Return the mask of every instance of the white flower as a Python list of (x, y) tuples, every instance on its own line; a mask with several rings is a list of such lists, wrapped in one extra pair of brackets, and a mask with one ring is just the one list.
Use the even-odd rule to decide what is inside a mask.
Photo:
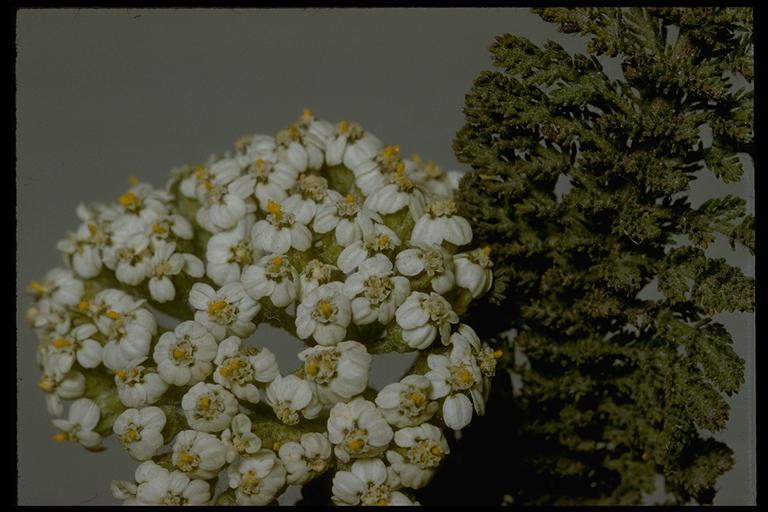
[(305, 484), (325, 471), (330, 465), (332, 453), (332, 447), (325, 434), (311, 432), (302, 434), (300, 442), (286, 442), (279, 447), (279, 456), (287, 472), (287, 483), (293, 485), (301, 485)]
[(214, 180), (219, 183), (229, 183), (241, 175), (241, 169), (239, 163), (230, 159), (225, 159), (218, 162), (214, 162), (210, 166), (200, 165), (196, 166), (181, 182), (179, 188), (183, 195), (192, 198), (198, 198), (198, 195), (204, 193), (206, 187), (212, 185)]
[(383, 215), (395, 213), (407, 207), (411, 216), (415, 220), (420, 218), (423, 214), (426, 201), (423, 191), (405, 174), (405, 162), (400, 162), (395, 173), (390, 178), (392, 182), (376, 190), (366, 198), (364, 206)]
[(214, 233), (233, 228), (248, 212), (248, 206), (245, 200), (250, 194), (247, 189), (229, 186), (240, 172), (239, 165), (234, 159), (223, 159), (209, 166), (210, 177), (203, 180), (202, 185), (196, 188), (196, 197), (201, 204), (196, 213), (196, 221), (205, 229)]
[(102, 348), (101, 344), (90, 338), (97, 332), (97, 328), (92, 324), (83, 324), (75, 328), (67, 335), (53, 339), (46, 347), (46, 353), (57, 354), (61, 354), (59, 361), (61, 371), (65, 372), (69, 371), (76, 360), (83, 368), (94, 368), (100, 365), (102, 361)]
[(362, 262), (378, 253), (382, 253), (390, 251), (400, 245), (400, 240), (394, 232), (384, 224), (375, 223), (373, 233), (369, 234), (363, 234), (363, 239), (355, 242), (344, 248), (339, 255), (337, 261), (338, 267), (346, 274), (353, 272), (357, 269)]
[(399, 272), (406, 276), (413, 277), (421, 275), (425, 275), (429, 277), (432, 289), (439, 294), (443, 294), (453, 288), (455, 282), (454, 265), (451, 256), (445, 249), (438, 245), (412, 244), (414, 246), (397, 253), (395, 264)]
[(136, 495), (138, 487), (135, 482), (120, 480), (112, 480), (110, 487), (112, 494), (115, 499), (122, 500), (124, 506), (133, 506), (137, 505), (136, 499)]
[(183, 472), (175, 470), (171, 472), (151, 461), (146, 461), (136, 470), (136, 479), (139, 484), (136, 490), (135, 505), (164, 506), (196, 506), (208, 504), (211, 498), (210, 486), (206, 481), (199, 479), (191, 479)]
[(358, 325), (366, 325), (377, 321), (383, 325), (388, 324), (394, 316), (396, 308), (404, 302), (410, 291), (410, 285), (407, 278), (400, 276), (392, 276), (393, 268), (391, 260), (382, 254), (377, 254), (358, 265), (359, 270), (348, 277), (344, 285), (344, 292), (351, 300), (351, 310), (354, 323)]
[(333, 345), (346, 338), (346, 331), (351, 319), (351, 308), (349, 299), (343, 293), (343, 282), (333, 282), (321, 286), (307, 294), (297, 308), (295, 324), (297, 336), (301, 339), (313, 338), (316, 342), (322, 345)]
[(208, 241), (206, 253), (207, 267), (207, 275), (219, 286), (240, 280), (242, 270), (248, 266), (260, 256), (261, 252), (251, 244), (251, 229), (255, 218), (250, 215), (239, 221), (234, 229), (213, 235)]
[(328, 166), (335, 166), (343, 163), (349, 170), (354, 169), (363, 162), (372, 158), (383, 145), (377, 137), (365, 131), (358, 125), (343, 120), (337, 124), (334, 134), (330, 137), (326, 144), (326, 162)]
[(41, 299), (28, 310), (28, 318), (30, 319), (39, 338), (60, 336), (69, 333), (71, 327), (72, 319), (68, 307), (55, 302), (49, 298)]
[(286, 481), (286, 471), (282, 464), (272, 451), (262, 450), (252, 456), (241, 460), (238, 464), (229, 467), (229, 485), (235, 492), (237, 503), (241, 505), (266, 505), (271, 503), (284, 488)]
[(343, 462), (347, 462), (352, 458), (363, 458), (375, 456), (385, 451), (393, 436), (393, 431), (373, 402), (358, 397), (347, 403), (340, 402), (334, 405), (330, 412), (327, 425), (329, 439), (335, 446), (334, 452), (337, 458)]
[(244, 174), (232, 182), (229, 186), (229, 191), (236, 192), (244, 198), (253, 194), (256, 198), (262, 211), (266, 211), (268, 200), (281, 201), (287, 197), (286, 191), (294, 185), (299, 171), (291, 165), (278, 159), (276, 153), (262, 154), (253, 161), (246, 165)]
[(370, 237), (374, 235), (374, 221), (381, 223), (382, 219), (378, 214), (358, 204), (353, 195), (349, 194), (345, 197), (327, 203), (318, 207), (313, 224), (314, 231), (321, 234), (333, 231), (336, 242), (342, 247), (346, 247), (366, 236)]
[(334, 190), (328, 189), (327, 180), (321, 176), (310, 174), (301, 174), (298, 178), (295, 186), (296, 192), (281, 202), (282, 206), (287, 212), (291, 212), (299, 223), (304, 224), (309, 224), (313, 220), (320, 205), (328, 204), (341, 199), (341, 195)]
[[(483, 383), (483, 375), (472, 352), (470, 344), (459, 337), (453, 337), (452, 342), (452, 348), (449, 356), (444, 355), (430, 354), (427, 361), (430, 371), (425, 375), (432, 383), (431, 399), (445, 398), (442, 409), (443, 419), (447, 426), (455, 430), (460, 430), (470, 423), (472, 417), (473, 405), (478, 415), (483, 415), (485, 404), (482, 393)], [(466, 393), (472, 396), (470, 400)]]
[(336, 505), (391, 506), (407, 506), (416, 504), (405, 495), (397, 490), (400, 486), (399, 480), (392, 468), (387, 468), (382, 460), (376, 458), (356, 461), (351, 465), (351, 471), (338, 471), (334, 476), (332, 488), (333, 495), (332, 500)]
[(312, 234), (305, 224), (300, 223), (293, 213), (284, 210), (280, 203), (268, 199), (266, 207), (268, 212), (266, 220), (260, 220), (254, 224), (251, 233), (253, 246), (267, 252), (282, 254), (293, 248), (299, 251), (306, 251), (311, 246)]
[(60, 268), (54, 268), (48, 272), (42, 282), (36, 281), (31, 282), (28, 290), (39, 299), (48, 298), (56, 304), (67, 306), (76, 306), (80, 301), (84, 292), (84, 286), (83, 282), (75, 277), (72, 271)]
[(325, 159), (324, 153), (327, 141), (334, 135), (334, 125), (327, 121), (315, 119), (310, 110), (305, 108), (302, 116), (294, 125), (278, 133), (277, 139), (285, 149), (282, 150), (283, 158), (290, 162), (297, 162), (296, 167), (304, 170), (298, 165), (303, 163), (311, 169), (319, 169), (323, 166)]
[(279, 370), (275, 355), (266, 348), (259, 349), (252, 347), (240, 348), (242, 342), (240, 338), (233, 336), (221, 341), (215, 360), (217, 367), (214, 373), (214, 381), (232, 391), (237, 398), (253, 403), (258, 403), (260, 399), (260, 391), (256, 384), (265, 384), (274, 380), (279, 374)]
[[(395, 173), (397, 168), (401, 161), (398, 155), (400, 150), (399, 146), (395, 145), (383, 147), (373, 158), (362, 162), (353, 169), (357, 187), (367, 196), (382, 188), (391, 182), (391, 176)], [(407, 172), (407, 162), (405, 171)]]
[(491, 248), (487, 246), (464, 253), (454, 255), (453, 258), (456, 268), (456, 282), (460, 287), (468, 289), (471, 293), (474, 299), (486, 293), (491, 288), (493, 280), (492, 268), (492, 262), (489, 257)]
[(116, 371), (114, 379), (119, 397), (121, 402), (128, 407), (139, 407), (157, 402), (162, 396), (168, 388), (168, 384), (160, 377), (155, 368), (146, 368), (139, 364), (147, 358), (140, 358), (128, 364), (125, 369), (121, 369)]
[(135, 217), (136, 219), (148, 224), (153, 222), (166, 215), (168, 210), (165, 203), (170, 202), (171, 196), (163, 190), (154, 189), (149, 183), (137, 183), (129, 189), (129, 191), (119, 196), (115, 207), (118, 213), (123, 215)]
[[(458, 326), (458, 330), (451, 335), (451, 344), (463, 344), (468, 345), (483, 376), (483, 389), (484, 395), (490, 391), (491, 379), (496, 373), (497, 360), (504, 354), (501, 350), (495, 350), (486, 343), (481, 341), (475, 331), (469, 326), (463, 323)], [(483, 397), (487, 400), (487, 395)]]
[(288, 425), (296, 425), (302, 416), (307, 419), (317, 418), (322, 409), (322, 405), (316, 398), (309, 383), (294, 375), (288, 375), (284, 377), (277, 376), (269, 385), (266, 392), (266, 401), (273, 409), (279, 420)]
[(422, 375), (408, 375), (399, 382), (389, 384), (380, 390), (375, 400), (384, 417), (390, 424), (400, 428), (419, 425), (429, 420), (435, 413), (439, 407), (438, 403), (429, 399), (432, 385), (429, 379)]
[(299, 279), (301, 295), (301, 300), (305, 301), (310, 292), (322, 285), (329, 283), (333, 280), (333, 271), (339, 269), (332, 265), (324, 263), (317, 259), (313, 259), (306, 263)]
[(458, 323), (458, 316), (452, 309), (450, 304), (439, 294), (432, 292), (428, 295), (421, 292), (413, 292), (396, 311), (397, 324), (402, 328), (402, 337), (409, 347), (421, 350), (431, 345), (438, 333), (443, 344), (448, 344), (450, 333), (450, 324)]
[(210, 331), (218, 341), (228, 335), (234, 335), (242, 337), (248, 336), (254, 332), (256, 327), (252, 320), (260, 310), (260, 305), (248, 296), (239, 282), (226, 284), (217, 291), (206, 284), (197, 282), (193, 285), (189, 294), (189, 303), (198, 310), (195, 315), (195, 320), (200, 323)]
[(162, 410), (157, 407), (151, 406), (140, 409), (127, 409), (114, 420), (113, 430), (131, 456), (138, 460), (148, 460), (154, 456), (164, 443), (162, 431), (166, 423), (166, 417)]
[(77, 275), (82, 278), (91, 278), (97, 276), (100, 272), (102, 268), (102, 261), (99, 247), (92, 242), (91, 238), (91, 234), (87, 226), (93, 224), (82, 224), (76, 233), (69, 232), (64, 239), (58, 242), (56, 248), (68, 257), (67, 261)]
[(207, 480), (215, 477), (226, 462), (227, 449), (222, 441), (212, 434), (193, 430), (184, 430), (177, 435), (173, 446), (172, 459), (173, 465), (182, 471), (192, 476), (196, 476)]
[(190, 240), (194, 237), (194, 233), (191, 223), (183, 216), (176, 214), (169, 214), (152, 223), (150, 227), (150, 237), (152, 242), (171, 241), (175, 239)]
[(238, 457), (244, 458), (256, 453), (261, 449), (262, 441), (257, 435), (252, 432), (252, 423), (246, 414), (238, 414), (233, 419), (229, 427), (222, 432), (221, 439), (227, 449), (227, 454), (226, 461), (230, 464), (235, 461)]
[(134, 232), (128, 229), (115, 233), (113, 245), (105, 249), (103, 257), (104, 264), (115, 272), (115, 277), (122, 283), (132, 286), (138, 285), (149, 276), (151, 267), (149, 247), (150, 239), (144, 231), (143, 225), (139, 225)]
[(178, 386), (183, 386), (196, 383), (205, 379), (212, 372), (212, 362), (216, 355), (217, 345), (213, 335), (209, 333), (207, 329), (197, 322), (193, 321), (184, 321), (176, 326), (174, 331), (165, 332), (160, 337), (154, 350), (153, 357), (158, 366), (158, 373), (167, 383)]
[(435, 198), (427, 205), (425, 213), (418, 219), (411, 233), (411, 241), (440, 245), (444, 240), (458, 246), (466, 245), (472, 241), (472, 231), (469, 222), (463, 217), (456, 215), (456, 207), (453, 199)]
[(67, 367), (68, 361), (64, 360), (62, 354), (49, 354), (43, 357), (42, 374), (38, 384), (39, 388), (46, 392), (46, 403), (49, 413), (56, 416), (62, 415), (63, 411), (63, 405), (60, 399), (73, 399), (82, 396), (85, 390), (85, 376), (77, 370), (61, 371), (61, 367)]
[(54, 436), (55, 441), (61, 441), (70, 440), (79, 443), (85, 447), (90, 449), (97, 448), (101, 442), (101, 435), (93, 430), (97, 425), (101, 416), (101, 412), (97, 404), (91, 400), (84, 397), (73, 402), (70, 406), (67, 420), (59, 419), (53, 420), (53, 424), (62, 431)]
[(283, 254), (270, 254), (262, 258), (254, 265), (246, 267), (242, 275), (241, 281), (246, 292), (250, 297), (257, 301), (267, 296), (275, 307), (283, 308), (294, 302), (298, 293), (299, 279), (298, 275), (287, 256)]
[(136, 301), (129, 295), (117, 290), (107, 289), (97, 294), (91, 304), (82, 304), (95, 316), (95, 322), (101, 333), (107, 337), (107, 342), (102, 351), (103, 362), (106, 367), (114, 371), (126, 368), (130, 361), (145, 357), (149, 352), (151, 340), (157, 330), (157, 325), (153, 315), (147, 309), (140, 307), (143, 301)]
[(304, 364), (304, 371), (306, 380), (313, 385), (316, 395), (322, 403), (334, 403), (346, 400), (363, 392), (367, 386), (368, 380), (368, 372), (372, 357), (367, 351), (364, 345), (355, 341), (343, 341), (332, 347), (315, 346), (304, 350), (297, 355)]
[(183, 270), (194, 277), (202, 277), (202, 273), (198, 273), (202, 268), (202, 260), (191, 254), (175, 253), (176, 246), (175, 242), (160, 242), (154, 244), (154, 251), (149, 264), (149, 291), (153, 299), (160, 303), (174, 300), (176, 291), (174, 285), (169, 276), (174, 276)]
[(445, 171), (441, 168), (431, 161), (424, 162), (417, 156), (413, 156), (414, 167), (410, 173), (412, 179), (433, 195), (437, 196), (450, 197), (458, 187), (458, 182), (462, 173), (459, 171)]
[(440, 429), (432, 424), (426, 423), (417, 427), (404, 428), (395, 432), (394, 442), (402, 450), (389, 450), (386, 455), (392, 468), (398, 475), (403, 486), (418, 489), (422, 488), (428, 484), (442, 460), (450, 451), (448, 443)]
[(234, 416), (238, 413), (239, 405), (234, 395), (218, 384), (198, 382), (182, 397), (181, 404), (189, 426), (193, 429), (205, 432), (220, 432), (229, 426)]

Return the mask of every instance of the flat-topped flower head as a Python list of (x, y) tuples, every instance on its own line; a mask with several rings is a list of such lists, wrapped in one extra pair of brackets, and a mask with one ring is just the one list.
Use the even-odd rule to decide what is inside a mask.
[(170, 242), (182, 240), (189, 240), (193, 239), (194, 235), (192, 226), (190, 222), (187, 218), (177, 214), (169, 214), (158, 219), (149, 225), (149, 235), (152, 242), (159, 242), (161, 241)]
[(229, 467), (228, 471), (229, 479), (229, 487), (235, 490), (235, 497), (239, 505), (252, 505), (261, 506), (270, 504), (282, 491), (286, 484), (286, 472), (281, 462), (272, 451), (262, 450), (247, 458), (244, 458), (238, 463)]
[(284, 377), (277, 376), (269, 385), (266, 392), (266, 401), (272, 408), (277, 418), (286, 425), (296, 425), (302, 417), (308, 419), (316, 418), (322, 410), (322, 406), (313, 393), (310, 384), (306, 381), (294, 375), (288, 375)]
[(348, 169), (352, 170), (365, 161), (374, 157), (383, 145), (377, 137), (365, 131), (357, 124), (342, 120), (336, 126), (334, 134), (327, 142), (325, 156), (327, 166), (335, 166), (343, 163)]
[(80, 301), (84, 292), (84, 283), (73, 275), (72, 271), (61, 268), (55, 268), (48, 272), (42, 281), (32, 280), (27, 291), (35, 296), (38, 300), (47, 298), (57, 304), (64, 306), (76, 306)]
[(240, 280), (242, 271), (257, 260), (262, 254), (261, 250), (253, 245), (251, 237), (251, 230), (255, 220), (252, 214), (243, 219), (231, 230), (215, 234), (208, 241), (206, 252), (206, 273), (219, 286)]
[(380, 253), (387, 255), (396, 249), (401, 243), (399, 238), (393, 230), (383, 224), (374, 223), (372, 232), (362, 233), (363, 239), (352, 243), (342, 250), (337, 259), (337, 265), (345, 274), (349, 274), (357, 270), (364, 261)]
[(439, 294), (444, 294), (453, 288), (455, 281), (454, 265), (451, 256), (445, 249), (438, 245), (421, 244), (417, 243), (397, 254), (395, 264), (398, 271), (405, 276), (414, 277), (425, 275), (429, 277), (432, 290)]
[(343, 462), (347, 462), (354, 458), (366, 458), (375, 456), (385, 451), (393, 436), (393, 431), (373, 402), (357, 397), (347, 403), (341, 402), (334, 405), (330, 412), (327, 425), (329, 440), (335, 445), (334, 452), (337, 458)]
[(376, 155), (369, 159), (362, 162), (352, 170), (355, 177), (355, 184), (366, 196), (370, 195), (388, 184), (392, 182), (392, 176), (396, 171), (399, 165), (402, 161), (399, 156), (400, 148), (398, 145), (389, 145), (380, 149)]
[(467, 252), (454, 255), (453, 259), (456, 267), (457, 285), (470, 291), (473, 298), (477, 298), (490, 290), (493, 282), (492, 265), (492, 261), (490, 257), (491, 249), (487, 246)]
[(301, 339), (306, 339), (311, 337), (320, 345), (333, 345), (344, 339), (346, 335), (346, 331), (351, 319), (351, 308), (349, 299), (343, 294), (343, 282), (333, 282), (318, 287), (306, 295), (297, 308), (296, 321), (296, 334)]
[(398, 324), (402, 329), (402, 337), (408, 346), (421, 350), (431, 345), (439, 333), (442, 344), (448, 344), (450, 337), (450, 325), (458, 322), (458, 316), (453, 310), (450, 304), (440, 295), (434, 292), (428, 294), (420, 292), (413, 292), (397, 310), (395, 316)]
[(275, 355), (266, 348), (246, 347), (241, 347), (242, 342), (240, 338), (233, 336), (221, 341), (215, 360), (217, 366), (213, 375), (214, 381), (232, 391), (238, 399), (253, 403), (258, 403), (261, 396), (260, 386), (266, 385), (280, 375)]
[(215, 478), (226, 462), (227, 449), (221, 440), (212, 434), (193, 430), (185, 430), (178, 433), (174, 442), (171, 461), (176, 468), (190, 476), (206, 479)]
[(213, 336), (206, 328), (196, 321), (184, 321), (176, 326), (174, 331), (165, 332), (160, 337), (154, 350), (153, 357), (158, 366), (158, 373), (167, 383), (178, 386), (183, 386), (203, 381), (212, 371), (212, 362), (216, 355), (217, 349), (216, 341)]
[(415, 489), (420, 489), (427, 485), (433, 477), (436, 469), (450, 450), (448, 443), (443, 434), (441, 429), (431, 424), (425, 423), (419, 426), (404, 428), (395, 432), (394, 441), (398, 448), (387, 452), (386, 456), (393, 469), (398, 475), (400, 481), (403, 486)]
[(291, 441), (281, 445), (279, 449), (279, 456), (287, 472), (286, 480), (289, 485), (303, 485), (320, 475), (330, 466), (333, 453), (331, 445), (326, 434), (312, 432), (302, 434), (300, 442)]
[(429, 244), (440, 244), (445, 241), (457, 246), (466, 245), (472, 241), (472, 231), (469, 222), (463, 217), (456, 215), (456, 207), (453, 199), (441, 198), (436, 198), (426, 205), (425, 213), (417, 221), (411, 233), (411, 241)]
[(438, 403), (430, 399), (432, 385), (430, 380), (422, 375), (408, 375), (399, 382), (389, 384), (380, 390), (374, 401), (389, 424), (399, 428), (421, 425), (433, 417), (439, 407)]
[[(114, 244), (103, 251), (103, 262), (109, 269), (113, 270), (118, 281), (130, 286), (136, 286), (150, 276), (151, 268), (150, 238), (141, 224), (136, 232), (129, 230), (115, 233)], [(124, 232), (124, 236), (118, 235)]]
[(229, 283), (216, 290), (206, 284), (198, 282), (193, 285), (189, 294), (189, 303), (198, 310), (195, 314), (195, 320), (201, 324), (211, 332), (218, 341), (229, 335), (234, 335), (242, 337), (248, 336), (254, 332), (256, 327), (252, 320), (260, 310), (260, 305), (247, 295), (241, 283)]
[(353, 322), (358, 325), (366, 325), (377, 321), (383, 325), (387, 325), (395, 315), (395, 310), (403, 303), (410, 292), (410, 286), (407, 278), (393, 275), (393, 266), (390, 259), (379, 253), (360, 264), (358, 272), (351, 274), (347, 279), (344, 286), (345, 293), (351, 300)]
[(159, 407), (150, 406), (139, 409), (132, 408), (127, 409), (116, 418), (113, 424), (113, 430), (123, 446), (133, 458), (144, 461), (153, 457), (164, 444), (162, 431), (166, 423), (166, 416)]
[(227, 455), (226, 460), (229, 465), (239, 458), (246, 458), (256, 453), (261, 449), (262, 443), (261, 439), (252, 431), (252, 423), (246, 414), (238, 414), (232, 420), (230, 426), (221, 433), (221, 439), (227, 449)]
[(57, 419), (53, 420), (53, 424), (61, 431), (54, 436), (54, 440), (59, 441), (71, 441), (76, 442), (87, 448), (92, 449), (99, 447), (101, 443), (101, 435), (93, 430), (98, 424), (101, 415), (101, 411), (95, 402), (87, 398), (81, 398), (73, 402), (69, 408), (68, 419)]
[(254, 264), (247, 267), (243, 272), (241, 281), (246, 292), (253, 300), (259, 300), (267, 296), (274, 306), (282, 308), (294, 302), (298, 295), (299, 277), (288, 256), (284, 254), (270, 254), (263, 257)]
[(79, 278), (92, 278), (97, 276), (101, 272), (102, 266), (101, 249), (91, 240), (91, 234), (84, 223), (76, 233), (68, 232), (64, 238), (58, 242), (56, 247), (65, 256), (65, 260)]
[(136, 180), (129, 190), (118, 197), (115, 208), (119, 214), (136, 216), (146, 223), (151, 223), (168, 214), (168, 204), (172, 198), (170, 194), (164, 190), (155, 189), (148, 183), (141, 183)]
[(160, 376), (157, 372), (156, 368), (148, 368), (140, 365), (147, 358), (142, 358), (128, 364), (125, 369), (120, 369), (115, 372), (114, 380), (120, 400), (126, 407), (139, 407), (150, 404), (154, 404), (160, 399), (167, 389), (168, 385)]
[(206, 432), (219, 432), (227, 428), (238, 411), (238, 402), (234, 395), (220, 385), (200, 382), (191, 387), (182, 398), (181, 404), (185, 416), (190, 427), (196, 430)]
[(266, 252), (282, 254), (292, 248), (298, 251), (306, 251), (310, 247), (312, 239), (312, 233), (306, 226), (298, 221), (293, 213), (284, 210), (282, 205), (278, 202), (271, 199), (267, 203), (266, 209), (268, 213), (266, 219), (257, 221), (254, 225), (251, 232), (252, 242), (254, 246)]
[(113, 371), (127, 368), (130, 362), (147, 356), (149, 352), (151, 341), (157, 331), (157, 324), (153, 314), (147, 309), (142, 307), (143, 301), (135, 299), (122, 291), (113, 289), (100, 291), (91, 302), (84, 301), (79, 304), (78, 308), (92, 317), (99, 330), (107, 339), (102, 352), (103, 362), (106, 367)]
[(304, 302), (312, 291), (320, 286), (333, 282), (334, 272), (338, 270), (336, 266), (325, 263), (317, 259), (313, 259), (306, 263), (302, 272), (301, 272), (299, 281), (300, 285), (300, 299)]
[(369, 368), (372, 358), (363, 344), (353, 341), (343, 341), (333, 346), (327, 347), (317, 346), (306, 349), (299, 353), (298, 357), (303, 363), (305, 378), (314, 388), (314, 392), (322, 403), (330, 404), (346, 400), (363, 392), (367, 388)]
[(334, 477), (332, 488), (333, 495), (332, 500), (336, 505), (389, 506), (411, 506), (417, 504), (397, 489), (401, 487), (398, 477), (392, 468), (387, 468), (381, 459), (366, 459), (353, 462), (350, 471), (338, 471)]

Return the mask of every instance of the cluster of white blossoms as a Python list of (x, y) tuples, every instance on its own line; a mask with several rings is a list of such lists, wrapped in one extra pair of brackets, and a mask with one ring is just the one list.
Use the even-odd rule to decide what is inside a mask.
[[(445, 432), (461, 430), (483, 411), (500, 352), (488, 347), (460, 317), (470, 304), (493, 285), (489, 248), (473, 246), (471, 224), (459, 215), (452, 197), (459, 177), (417, 157), (401, 158), (398, 146), (387, 146), (355, 123), (321, 121), (306, 110), (299, 120), (274, 136), (247, 136), (235, 143), (235, 150), (201, 165), (177, 168), (163, 191), (137, 181), (113, 203), (77, 207), (81, 225), (58, 244), (65, 263), (28, 287), (36, 300), (26, 314), (40, 341), (37, 354), (42, 375), (39, 382), (60, 441), (71, 440), (95, 451), (103, 449), (102, 438), (114, 432), (130, 456), (141, 462), (132, 480), (114, 480), (112, 494), (129, 505), (273, 504), (288, 485), (302, 485), (331, 470), (332, 502), (341, 505), (417, 505), (413, 492), (427, 485), (450, 450)], [(297, 369), (284, 373), (271, 350), (258, 345), (257, 326), (263, 322), (285, 330), (307, 343), (296, 359)], [(369, 386), (369, 372), (374, 355), (389, 352), (420, 352), (408, 375), (376, 391)], [(157, 311), (178, 319), (178, 325), (161, 325)]]

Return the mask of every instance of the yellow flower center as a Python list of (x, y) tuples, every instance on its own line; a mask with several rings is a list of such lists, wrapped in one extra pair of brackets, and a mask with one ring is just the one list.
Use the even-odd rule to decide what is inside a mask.
[(353, 195), (351, 194), (347, 194), (344, 199), (347, 204), (353, 204), (355, 201), (355, 199)]
[(276, 221), (280, 221), (282, 214), (282, 208), (280, 204), (270, 199), (267, 202), (267, 211), (274, 216)]
[(121, 369), (122, 370), (117, 370), (115, 374), (118, 378), (123, 379), (125, 379), (126, 375), (127, 375), (125, 371)]
[(79, 302), (78, 306), (78, 310), (82, 312), (87, 311), (90, 305), (88, 301), (87, 300), (83, 300)]
[(319, 311), (325, 318), (329, 318), (333, 311), (333, 307), (330, 301), (324, 300), (319, 302), (317, 307)]
[(131, 192), (127, 192), (118, 198), (118, 202), (123, 206), (127, 208), (133, 207), (138, 203), (138, 198), (135, 194)]
[(354, 439), (347, 442), (347, 448), (351, 451), (355, 452), (360, 450), (364, 445), (365, 443), (363, 440), (359, 439)]
[(164, 225), (157, 223), (156, 223), (152, 225), (152, 231), (157, 234), (162, 235), (168, 234), (167, 233), (167, 229)]
[(349, 122), (345, 120), (341, 120), (337, 125), (339, 133), (343, 135), (347, 134), (349, 130)]
[(120, 313), (116, 311), (112, 310), (108, 310), (105, 314), (106, 316), (112, 320), (116, 320), (120, 318)]
[(36, 293), (44, 293), (48, 290), (38, 281), (36, 280), (32, 280), (30, 284), (30, 289)]
[(55, 339), (52, 343), (54, 347), (59, 348), (63, 348), (72, 345), (72, 342), (66, 339), (62, 338), (57, 338), (59, 339)]
[(97, 230), (97, 229), (96, 225), (92, 223), (88, 223), (87, 226), (87, 227), (89, 231), (92, 236), (96, 234)]
[(315, 361), (311, 361), (307, 363), (306, 368), (306, 372), (310, 375), (316, 375), (319, 371), (319, 366)]
[(486, 246), (481, 249), (483, 253), (486, 258), (490, 256), (491, 251), (491, 247), (490, 246)]
[(419, 392), (415, 391), (415, 392), (410, 393), (409, 398), (416, 406), (421, 406), (424, 402), (425, 398), (423, 394)]
[(275, 453), (276, 452), (280, 449), (281, 443), (277, 441), (274, 441), (272, 445), (272, 449)]
[(139, 184), (139, 180), (137, 176), (133, 175), (129, 175), (131, 176), (128, 176), (128, 181), (131, 186), (135, 186)]
[(497, 350), (493, 352), (493, 354), (494, 358), (498, 359), (502, 357), (503, 353), (503, 351), (501, 350)]
[(207, 309), (208, 315), (215, 315), (225, 309), (228, 305), (227, 301), (223, 300), (215, 300), (209, 302)]
[(276, 256), (272, 258), (270, 266), (270, 272), (273, 273), (278, 273), (280, 270), (283, 263), (283, 260), (281, 256)]
[(49, 377), (45, 376), (43, 376), (39, 382), (38, 384), (39, 388), (46, 392), (52, 392), (52, 391), (55, 387), (53, 382)]
[(307, 123), (311, 121), (313, 116), (311, 111), (310, 109), (305, 107), (303, 110), (302, 116), (302, 120)]
[(198, 400), (197, 404), (198, 408), (204, 409), (208, 409), (209, 408), (211, 404), (211, 400), (209, 396), (207, 395), (202, 395)]
[(69, 439), (69, 435), (68, 434), (63, 432), (59, 432), (53, 436), (53, 440), (57, 442), (61, 442), (65, 441)]

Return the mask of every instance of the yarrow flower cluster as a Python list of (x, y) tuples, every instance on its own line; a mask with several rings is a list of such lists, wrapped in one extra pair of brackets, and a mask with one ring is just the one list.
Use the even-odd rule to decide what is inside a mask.
[[(93, 451), (103, 450), (103, 438), (114, 433), (130, 456), (141, 462), (131, 480), (114, 480), (113, 496), (132, 505), (273, 505), (288, 485), (302, 485), (331, 470), (333, 502), (340, 505), (418, 505), (411, 492), (427, 485), (450, 450), (445, 432), (466, 428), (475, 414), (482, 415), (499, 352), (492, 349), (460, 318), (470, 302), (491, 289), (493, 263), (488, 248), (473, 246), (470, 222), (458, 215), (452, 197), (458, 176), (420, 158), (401, 158), (398, 145), (387, 145), (355, 123), (318, 120), (307, 109), (297, 121), (274, 136), (250, 135), (235, 142), (235, 150), (202, 164), (177, 168), (163, 190), (131, 178), (131, 187), (111, 204), (79, 205), (80, 226), (57, 245), (66, 263), (28, 286), (35, 299), (26, 316), (40, 339), (37, 355), (48, 410), (54, 417), (55, 441), (74, 441)], [(309, 345), (297, 355), (297, 370), (283, 374), (272, 351), (258, 344), (257, 327), (264, 323), (286, 330)], [(375, 355), (388, 352), (420, 352), (409, 374), (377, 391), (369, 387), (369, 371)], [(159, 322), (157, 312), (179, 319), (175, 326)]]

